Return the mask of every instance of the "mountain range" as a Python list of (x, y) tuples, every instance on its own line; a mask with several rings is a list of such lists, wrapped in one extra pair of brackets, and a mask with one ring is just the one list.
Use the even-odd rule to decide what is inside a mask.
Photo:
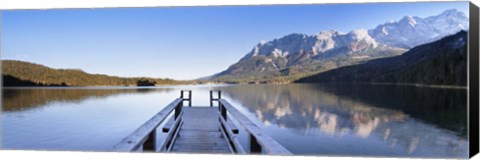
[(346, 33), (335, 30), (322, 31), (314, 35), (295, 33), (268, 41), (262, 41), (257, 44), (242, 58), (222, 72), (194, 81), (179, 81), (168, 79), (140, 77), (130, 78), (87, 73), (80, 70), (64, 69), (54, 69), (41, 65), (27, 62), (7, 60), (2, 60), (2, 66), (3, 86), (135, 86), (170, 84), (184, 84), (212, 82), (229, 83), (286, 83), (297, 82), (301, 83), (346, 82), (410, 83), (466, 86), (466, 35), (469, 21), (465, 14), (454, 9), (445, 11), (438, 15), (422, 18), (414, 16), (406, 16), (398, 21), (387, 22), (369, 30), (359, 29)]
[(408, 51), (402, 55), (393, 57), (383, 58), (372, 60), (362, 64), (343, 67), (300, 79), (294, 82), (303, 83), (323, 83), (327, 82), (344, 83), (374, 83), (417, 84), (467, 86), (467, 31), (461, 31), (456, 34), (448, 36), (433, 42), (415, 47)]
[(287, 35), (270, 41), (263, 41), (254, 46), (245, 56), (222, 72), (210, 76), (209, 79), (215, 81), (256, 82), (260, 81), (267, 82), (290, 82), (295, 79), (316, 74), (341, 67), (359, 64), (375, 59), (397, 56), (401, 55), (416, 46), (435, 41), (440, 39), (448, 35), (454, 34), (462, 30), (468, 30), (468, 18), (463, 12), (454, 9), (447, 10), (438, 15), (422, 18), (415, 16), (406, 16), (398, 21), (393, 21), (381, 24), (371, 30), (359, 29), (344, 33), (336, 30), (322, 31), (314, 35), (309, 35), (296, 33)]

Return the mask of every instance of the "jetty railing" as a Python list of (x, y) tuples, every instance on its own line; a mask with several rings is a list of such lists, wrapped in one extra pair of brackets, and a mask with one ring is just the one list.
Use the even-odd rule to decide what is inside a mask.
[[(184, 122), (182, 117), (184, 112), (188, 111), (191, 108), (186, 108), (182, 110), (185, 101), (189, 101), (189, 106), (191, 106), (191, 90), (182, 90), (180, 98), (176, 99), (159, 112), (137, 129), (113, 147), (113, 151), (139, 151), (141, 148), (143, 151), (164, 152), (169, 152), (171, 151), (182, 126)], [(210, 91), (210, 103), (212, 108), (214, 100), (218, 102), (218, 111), (212, 110), (213, 112), (218, 113), (219, 125), (220, 132), (227, 142), (230, 150), (234, 153), (242, 154), (251, 153), (259, 153), (287, 155), (291, 155), (291, 153), (276, 141), (265, 133), (260, 128), (224, 99), (221, 98), (221, 91)], [(235, 118), (247, 133), (249, 146), (247, 152), (245, 149), (238, 141), (238, 135), (239, 131), (231, 118)], [(157, 127), (164, 122), (173, 112), (173, 114), (162, 130), (168, 132), (163, 141), (157, 146)], [(217, 98), (213, 98), (213, 92), (217, 92)], [(184, 97), (184, 92), (189, 92), (188, 97)]]
[[(156, 114), (141, 126), (113, 147), (113, 151), (119, 151), (124, 152), (137, 151), (142, 147), (143, 151), (150, 151), (154, 152), (161, 151), (168, 151), (171, 147), (171, 143), (176, 136), (181, 125), (183, 101), (189, 101), (189, 106), (191, 106), (191, 90), (181, 90), (181, 98), (176, 99), (159, 112)], [(174, 117), (174, 122), (172, 127), (164, 140), (159, 147), (156, 145), (157, 139), (157, 127), (174, 111), (173, 119)], [(184, 92), (189, 92), (188, 98), (184, 98)]]
[[(210, 106), (213, 107), (213, 102), (216, 101), (220, 100), (221, 98), (221, 91), (217, 91), (211, 90), (210, 93)], [(217, 98), (214, 98), (213, 93), (214, 92), (218, 93), (217, 94)]]
[[(182, 100), (184, 101), (188, 101), (189, 103), (189, 105), (187, 106), (191, 107), (192, 105), (192, 91), (190, 90), (181, 90), (181, 94), (180, 98), (184, 99)], [(185, 98), (184, 96), (184, 92), (188, 92), (188, 98)]]
[[(240, 144), (237, 139), (237, 136), (233, 133), (231, 127), (227, 122), (230, 118), (226, 116), (230, 114), (232, 118), (233, 117), (243, 126), (246, 131), (248, 135), (249, 147), (248, 151), (251, 153), (262, 153), (282, 155), (289, 155), (293, 154), (268, 135), (249, 119), (234, 107), (230, 103), (224, 99), (221, 99), (221, 91), (210, 91), (211, 101), (211, 105), (215, 101), (219, 101), (219, 112), (220, 116), (219, 118), (222, 132), (223, 132), (230, 144), (230, 145), (235, 152), (241, 154), (246, 154), (245, 149)], [(212, 92), (218, 92), (218, 99), (213, 98)]]

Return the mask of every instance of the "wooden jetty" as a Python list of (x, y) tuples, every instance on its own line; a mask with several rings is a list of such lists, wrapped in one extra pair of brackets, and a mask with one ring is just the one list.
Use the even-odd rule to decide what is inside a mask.
[[(192, 106), (192, 92), (189, 90), (182, 90), (180, 96), (151, 118), (141, 126), (113, 147), (113, 151), (134, 152), (140, 151), (155, 152), (176, 152), (199, 153), (213, 153), (254, 154), (291, 155), (289, 151), (265, 133), (260, 128), (234, 107), (227, 101), (221, 98), (221, 91), (210, 91), (210, 106)], [(233, 122), (235, 118), (248, 137), (248, 147), (244, 148), (239, 142), (238, 137), (240, 131)], [(161, 142), (157, 142), (157, 128), (163, 123), (162, 132), (166, 134)], [(184, 106), (184, 102), (188, 102), (188, 106)], [(214, 102), (218, 102), (218, 106), (214, 106)], [(184, 93), (189, 93), (187, 98)], [(218, 93), (216, 98), (213, 93)]]

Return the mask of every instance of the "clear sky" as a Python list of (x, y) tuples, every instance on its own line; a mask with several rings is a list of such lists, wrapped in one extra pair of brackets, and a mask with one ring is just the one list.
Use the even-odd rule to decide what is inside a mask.
[(214, 74), (224, 70), (241, 58), (262, 40), (270, 40), (292, 33), (315, 34), (323, 30), (336, 30), (347, 32), (356, 29), (370, 29), (391, 20), (399, 20), (406, 15), (417, 16), (422, 18), (438, 14), (448, 9), (457, 9), (468, 15), (468, 2), (421, 2), (419, 3), (383, 3), (349, 4), (295, 5), (249, 6), (182, 7), (136, 8), (80, 9), (32, 10), (15, 10), (1, 11), (1, 59), (11, 59), (27, 61), (44, 65), (54, 68), (68, 68), (81, 69), (89, 73), (98, 73), (118, 76), (133, 77), (142, 76), (164, 78), (171, 78), (183, 80), (197, 78)]

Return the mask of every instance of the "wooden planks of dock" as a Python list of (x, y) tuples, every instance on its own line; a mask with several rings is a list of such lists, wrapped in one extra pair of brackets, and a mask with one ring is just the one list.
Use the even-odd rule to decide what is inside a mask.
[(223, 137), (222, 133), (219, 128), (219, 122), (218, 120), (219, 116), (217, 107), (185, 107), (183, 110), (184, 114), (183, 117), (183, 124), (180, 128), (178, 135), (173, 145), (171, 152), (178, 152), (201, 153), (232, 153), (231, 149), (230, 149), (226, 139)]
[[(173, 101), (125, 138), (112, 147), (112, 151), (128, 151), (165, 152), (213, 153), (258, 154), (292, 155), (291, 153), (272, 138), (263, 132), (261, 128), (257, 126), (227, 101), (221, 98), (221, 91), (210, 91), (210, 106), (201, 106), (191, 107), (192, 95), (190, 90), (181, 90), (181, 96)], [(236, 120), (248, 137), (248, 146), (246, 149), (239, 143), (237, 135), (239, 132), (238, 126), (233, 123), (232, 118)], [(161, 130), (166, 134), (163, 141), (157, 146), (157, 127), (164, 122), (166, 122)], [(217, 93), (217, 98), (212, 97), (214, 92)], [(188, 97), (184, 97), (184, 92), (188, 92)], [(184, 106), (184, 101), (188, 101), (188, 106)], [(218, 106), (213, 106), (213, 102), (218, 102)], [(173, 113), (173, 115), (168, 121), (167, 117)]]

